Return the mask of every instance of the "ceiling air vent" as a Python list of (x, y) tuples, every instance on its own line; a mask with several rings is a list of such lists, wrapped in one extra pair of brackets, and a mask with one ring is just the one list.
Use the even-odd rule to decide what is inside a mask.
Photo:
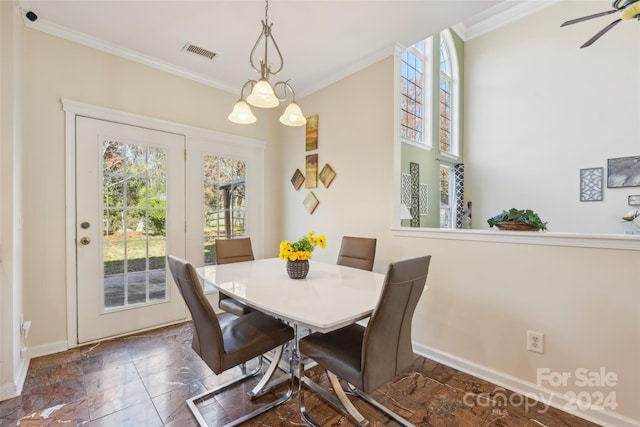
[(194, 45), (189, 42), (187, 42), (183, 48), (182, 50), (194, 53), (207, 58), (211, 60), (216, 56), (216, 53), (200, 47)]

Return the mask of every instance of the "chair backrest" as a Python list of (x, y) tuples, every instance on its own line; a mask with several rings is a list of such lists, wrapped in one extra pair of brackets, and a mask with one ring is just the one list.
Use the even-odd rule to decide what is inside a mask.
[(364, 392), (368, 393), (376, 389), (413, 364), (413, 351), (411, 341), (411, 330), (413, 314), (425, 286), (431, 256), (424, 256), (390, 264), (388, 268), (380, 298), (368, 323), (363, 340), (361, 366)]
[(215, 242), (217, 264), (223, 264), (246, 261), (250, 261), (254, 260), (254, 257), (250, 238), (227, 239), (216, 239)]
[(169, 268), (181, 294), (192, 316), (193, 324), (192, 348), (213, 371), (217, 374), (223, 371), (222, 366), (224, 351), (224, 343), (221, 328), (217, 317), (214, 311), (205, 295), (194, 267), (185, 260), (172, 256), (168, 256)]
[(337, 264), (365, 270), (372, 271), (374, 263), (376, 246), (377, 239), (373, 238), (368, 238), (345, 236), (344, 235), (338, 257)]

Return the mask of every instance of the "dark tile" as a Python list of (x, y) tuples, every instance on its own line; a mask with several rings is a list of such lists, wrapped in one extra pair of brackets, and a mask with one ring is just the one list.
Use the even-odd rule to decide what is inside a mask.
[(124, 364), (118, 365), (101, 370), (92, 371), (84, 376), (85, 388), (88, 395), (95, 394), (114, 387), (121, 386), (141, 379), (133, 362), (129, 362)]
[(94, 420), (144, 402), (150, 403), (151, 401), (141, 380), (136, 380), (124, 385), (113, 387), (87, 397), (91, 419)]
[(70, 403), (58, 405), (39, 411), (33, 413), (20, 419), (20, 426), (37, 426), (42, 427), (49, 426), (70, 425), (74, 426), (83, 424), (89, 421), (89, 413), (86, 399), (82, 399)]
[(94, 420), (87, 424), (90, 427), (101, 427), (130, 426), (159, 427), (163, 424), (153, 404), (150, 401), (137, 404)]
[(46, 386), (42, 386), (34, 389), (22, 395), (21, 404), (22, 416), (28, 415), (34, 412), (39, 411), (56, 406), (72, 402), (86, 397), (86, 393), (84, 387), (84, 383), (81, 377), (75, 377)]
[(153, 402), (161, 418), (164, 423), (170, 423), (179, 420), (185, 420), (194, 418), (186, 403), (186, 399), (199, 395), (207, 390), (200, 382), (193, 382), (178, 387), (167, 393), (165, 393), (153, 398)]
[[(185, 403), (186, 399), (238, 377), (242, 373), (236, 368), (215, 376), (191, 348), (191, 323), (181, 324), (94, 344), (32, 360), (22, 396), (0, 402), (0, 427), (34, 425), (146, 426), (197, 427), (197, 422)], [(372, 397), (418, 426), (450, 427), (538, 427), (542, 425), (558, 427), (597, 427), (592, 423), (539, 403), (523, 404), (521, 396), (490, 383), (431, 360), (416, 356), (411, 367), (384, 386), (372, 393)], [(285, 392), (285, 384), (251, 402), (245, 394), (256, 382), (255, 378), (197, 405), (211, 426), (220, 425), (263, 405)], [(304, 426), (298, 407), (298, 399), (295, 395), (290, 401), (247, 422), (246, 426)], [(304, 393), (306, 408), (322, 426), (352, 426), (353, 422), (307, 389)], [(396, 422), (350, 393), (349, 398), (369, 421), (371, 426), (397, 426)], [(317, 367), (307, 371), (307, 375), (328, 391), (332, 392), (324, 371)], [(256, 361), (250, 361), (249, 370), (257, 365)]]
[(14, 424), (18, 422), (22, 415), (22, 396), (18, 396), (13, 398), (2, 401), (0, 401), (0, 426), (6, 426)]
[(38, 370), (36, 371), (38, 375), (29, 375), (25, 381), (23, 389), (23, 393), (28, 393), (33, 390), (52, 385), (59, 382), (72, 378), (81, 378), (83, 375), (82, 364), (78, 360), (65, 364)]

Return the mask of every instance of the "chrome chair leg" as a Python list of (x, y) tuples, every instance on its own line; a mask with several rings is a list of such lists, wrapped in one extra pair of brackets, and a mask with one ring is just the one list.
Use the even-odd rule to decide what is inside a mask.
[[(223, 391), (236, 384), (244, 381), (256, 375), (261, 371), (262, 363), (262, 356), (260, 356), (259, 366), (250, 372), (246, 373), (239, 377), (189, 399), (186, 400), (188, 407), (196, 419), (200, 427), (209, 427), (201, 413), (198, 409), (196, 405)], [(293, 393), (293, 375), (291, 374), (284, 378), (289, 380), (289, 387), (286, 393), (282, 397), (222, 426), (220, 427), (232, 427), (243, 423), (267, 411), (288, 401), (291, 397)], [(277, 369), (278, 363), (272, 363), (267, 370), (267, 372), (271, 371), (274, 365)], [(293, 372), (292, 359), (290, 359), (290, 364), (289, 371)], [(280, 358), (282, 353), (282, 345), (276, 353), (280, 352)], [(241, 370), (246, 372), (246, 367)], [(270, 385), (269, 389), (273, 388)]]
[(263, 375), (260, 381), (256, 385), (248, 394), (251, 400), (252, 400), (264, 394), (270, 390), (273, 386), (278, 384), (283, 381), (279, 381), (274, 384), (270, 384), (270, 386), (266, 387), (270, 382), (272, 378), (279, 366), (280, 361), (284, 350), (284, 346), (279, 346), (276, 350), (275, 354), (271, 359), (269, 367)]
[(371, 396), (361, 391), (349, 383), (347, 383), (349, 390), (370, 404), (383, 412), (388, 416), (395, 420), (403, 426), (408, 427), (415, 427), (414, 425), (402, 417), (372, 398)]
[(344, 390), (341, 385), (339, 380), (337, 376), (330, 371), (326, 370), (330, 383), (333, 388), (336, 395), (344, 408), (350, 416), (358, 425), (362, 426), (366, 426), (370, 423), (366, 419), (355, 407), (348, 398)]
[[(351, 413), (344, 404), (329, 393), (312, 380), (304, 375), (304, 367), (300, 362), (299, 369), (299, 409), (303, 420), (308, 424), (314, 427), (322, 427), (317, 421), (313, 419), (306, 409), (304, 401), (304, 394), (303, 385), (312, 391), (338, 411), (350, 418), (355, 424), (362, 427), (367, 427), (369, 423), (353, 406), (350, 402), (348, 404), (356, 413)], [(347, 402), (348, 399), (339, 383), (337, 389), (331, 382), (337, 395), (340, 399), (340, 391)], [(333, 373), (325, 371), (333, 376), (337, 379)]]

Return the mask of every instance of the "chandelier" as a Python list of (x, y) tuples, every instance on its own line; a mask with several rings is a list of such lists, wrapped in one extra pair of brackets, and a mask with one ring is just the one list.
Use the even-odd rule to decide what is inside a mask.
[[(295, 93), (288, 80), (276, 82), (272, 87), (269, 81), (270, 75), (276, 75), (282, 70), (284, 63), (282, 55), (271, 31), (273, 24), (268, 22), (268, 0), (266, 0), (265, 13), (265, 19), (261, 21), (262, 25), (262, 31), (250, 53), (250, 63), (253, 69), (261, 75), (259, 80), (249, 80), (242, 86), (240, 97), (228, 118), (231, 122), (242, 124), (254, 123), (257, 119), (251, 110), (250, 105), (261, 108), (272, 108), (278, 106), (280, 102), (287, 100), (290, 92), (292, 101), (286, 108), (279, 120), (283, 124), (289, 126), (301, 126), (306, 124), (306, 120), (299, 106), (295, 101)], [(279, 64), (276, 68), (268, 62), (268, 45), (270, 39), (278, 57)], [(264, 40), (264, 57), (259, 57), (259, 69), (254, 59), (257, 50), (262, 40)], [(249, 88), (250, 93), (245, 99), (245, 92)], [(276, 95), (280, 89), (282, 96)]]

